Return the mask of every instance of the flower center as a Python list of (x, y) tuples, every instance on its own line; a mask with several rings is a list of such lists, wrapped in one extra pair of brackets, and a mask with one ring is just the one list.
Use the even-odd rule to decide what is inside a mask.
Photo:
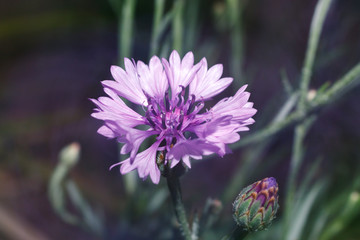
[(164, 99), (156, 99), (149, 97), (148, 100), (148, 104), (145, 116), (150, 126), (155, 130), (159, 131), (158, 139), (165, 138), (169, 145), (174, 139), (185, 138), (183, 134), (186, 128), (190, 125), (197, 124), (192, 121), (197, 113), (203, 108), (204, 104), (202, 101), (196, 104), (195, 97), (193, 95), (185, 101), (184, 99), (185, 91), (183, 91), (173, 100), (170, 101), (168, 91), (165, 95)]

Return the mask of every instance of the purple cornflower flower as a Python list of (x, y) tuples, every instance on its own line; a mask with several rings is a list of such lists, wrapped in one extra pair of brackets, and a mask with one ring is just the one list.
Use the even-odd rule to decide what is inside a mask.
[[(188, 52), (182, 60), (177, 52), (173, 50), (169, 60), (152, 57), (148, 66), (140, 61), (136, 62), (125, 58), (125, 70), (117, 66), (111, 66), (111, 73), (115, 80), (106, 80), (101, 82), (108, 97), (101, 97), (97, 100), (91, 99), (97, 107), (92, 115), (93, 117), (104, 121), (104, 125), (99, 128), (98, 133), (109, 138), (115, 138), (124, 145), (121, 149), (121, 154), (130, 154), (129, 158), (113, 165), (110, 169), (120, 164), (120, 171), (123, 175), (137, 168), (139, 176), (144, 179), (149, 175), (153, 182), (157, 185), (161, 174), (156, 162), (157, 151), (163, 151), (165, 157), (164, 162), (172, 168), (181, 161), (190, 168), (190, 157), (194, 159), (202, 159), (203, 155), (215, 153), (221, 156), (231, 151), (226, 145), (236, 142), (241, 138), (237, 132), (249, 130), (247, 126), (255, 121), (251, 118), (256, 112), (252, 103), (248, 101), (250, 94), (245, 91), (246, 85), (240, 88), (234, 96), (223, 99), (207, 111), (203, 110), (205, 101), (218, 94), (231, 84), (233, 78), (221, 78), (223, 68), (221, 64), (215, 65), (209, 69), (205, 57), (195, 66), (193, 52)], [(141, 115), (127, 106), (120, 97), (125, 98), (134, 103), (142, 106), (145, 113)], [(139, 148), (143, 141), (153, 135), (157, 136), (151, 146), (142, 152), (138, 153)], [(144, 131), (139, 129), (140, 124), (147, 126)]]

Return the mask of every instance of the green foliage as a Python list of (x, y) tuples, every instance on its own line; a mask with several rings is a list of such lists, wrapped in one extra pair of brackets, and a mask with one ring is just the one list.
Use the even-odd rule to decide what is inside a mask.
[[(54, 171), (51, 177), (48, 188), (49, 199), (53, 208), (62, 220), (72, 225), (77, 225), (82, 227), (89, 231), (94, 233), (99, 236), (102, 236), (104, 232), (103, 220), (100, 214), (94, 211), (81, 194), (77, 186), (69, 176), (70, 170), (76, 165), (79, 160), (80, 152), (80, 145), (77, 143), (72, 143), (62, 149), (59, 155), (59, 162)], [(67, 198), (69, 198), (71, 204), (74, 206), (78, 213), (77, 214), (73, 213), (68, 209), (69, 205), (67, 202)]]

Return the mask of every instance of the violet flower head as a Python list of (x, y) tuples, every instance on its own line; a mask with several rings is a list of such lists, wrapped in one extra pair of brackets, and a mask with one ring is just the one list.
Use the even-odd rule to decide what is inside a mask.
[[(136, 63), (126, 58), (124, 60), (125, 70), (117, 66), (111, 66), (111, 73), (115, 80), (106, 80), (102, 82), (105, 93), (109, 96), (91, 100), (98, 106), (92, 116), (105, 122), (98, 130), (98, 133), (109, 138), (116, 138), (120, 143), (124, 143), (121, 149), (121, 154), (129, 154), (129, 158), (113, 165), (110, 168), (120, 165), (120, 171), (123, 175), (137, 168), (140, 179), (150, 175), (151, 180), (157, 184), (161, 174), (156, 162), (157, 151), (164, 153), (164, 163), (172, 167), (176, 166), (180, 161), (190, 168), (190, 158), (200, 160), (202, 156), (215, 153), (222, 156), (230, 151), (227, 145), (235, 142), (240, 139), (238, 132), (248, 130), (248, 125), (255, 123), (251, 117), (256, 113), (252, 103), (248, 102), (250, 94), (245, 91), (246, 85), (240, 88), (234, 96), (223, 99), (210, 109), (204, 110), (205, 101), (220, 93), (231, 84), (233, 78), (221, 78), (223, 68), (221, 64), (215, 65), (208, 69), (207, 62), (205, 58), (195, 65), (193, 53), (189, 52), (181, 59), (177, 52), (173, 51), (169, 59), (160, 60), (157, 56), (152, 57), (148, 65), (140, 61)], [(140, 145), (150, 136), (155, 136), (155, 140), (150, 147), (138, 154)], [(130, 101), (141, 106), (143, 110), (141, 114), (128, 107), (121, 98), (125, 98)], [(139, 125), (143, 126), (140, 130)]]

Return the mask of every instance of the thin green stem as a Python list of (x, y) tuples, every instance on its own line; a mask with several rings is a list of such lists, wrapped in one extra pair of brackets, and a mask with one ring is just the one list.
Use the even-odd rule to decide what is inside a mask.
[(182, 52), (183, 34), (184, 27), (183, 24), (184, 1), (185, 0), (176, 0), (176, 1), (174, 4), (174, 11), (175, 9), (173, 20), (173, 48), (178, 51), (178, 52), (181, 56)]
[(301, 121), (309, 114), (314, 111), (323, 107), (327, 106), (340, 98), (347, 93), (352, 89), (360, 84), (360, 62), (342, 77), (333, 84), (333, 86), (323, 93), (315, 98), (310, 104), (305, 107), (305, 111), (303, 112), (296, 111), (289, 115), (283, 120), (275, 123), (271, 123), (254, 134), (245, 138), (241, 141), (239, 141), (235, 144), (232, 145), (232, 149), (234, 149), (258, 142), (263, 141), (284, 129), (296, 123)]
[(136, 2), (136, 0), (125, 0), (122, 6), (121, 13), (121, 15), (119, 11), (118, 14), (118, 47), (119, 51), (118, 56), (118, 61), (119, 65), (123, 65), (122, 64), (124, 57), (129, 57), (131, 56), (133, 37), (134, 21), (134, 17)]
[(181, 188), (179, 179), (174, 173), (173, 175), (171, 171), (167, 177), (167, 183), (171, 196), (172, 201), (174, 206), (176, 216), (180, 224), (182, 233), (185, 239), (188, 240), (192, 240), (192, 236), (190, 228), (188, 222), (187, 223), (186, 212), (182, 201)]
[(323, 28), (323, 24), (328, 11), (332, 0), (319, 0), (317, 4), (311, 25), (309, 37), (308, 41), (308, 45), (304, 62), (300, 84), (300, 98), (298, 106), (299, 111), (304, 111), (305, 109), (307, 95), (314, 64), (315, 56), (317, 50), (322, 28)]
[[(296, 180), (303, 158), (304, 148), (303, 143), (307, 132), (310, 127), (315, 120), (315, 116), (310, 116), (302, 123), (297, 125), (295, 129), (294, 135), (294, 139), (292, 153), (290, 165), (290, 169), (288, 178), (287, 183), (286, 205), (285, 216), (286, 220), (283, 222), (287, 225), (290, 221), (291, 214), (293, 211), (294, 202), (296, 189)], [(284, 228), (287, 230), (289, 228)]]
[[(231, 62), (230, 69), (233, 76), (238, 79), (243, 77), (242, 75), (244, 48), (243, 28), (242, 24), (242, 20), (241, 18), (243, 13), (243, 9), (244, 1), (238, 0), (227, 0), (227, 7), (229, 15), (230, 38), (232, 51), (231, 58)], [(233, 82), (236, 84), (235, 89), (238, 89), (241, 85), (240, 79)]]
[(235, 149), (246, 146), (250, 144), (256, 143), (264, 140), (270, 137), (284, 129), (292, 125), (297, 122), (302, 120), (305, 116), (305, 114), (301, 114), (297, 112), (294, 112), (287, 117), (283, 120), (279, 122), (275, 123), (271, 123), (267, 126), (263, 128), (255, 133), (232, 145), (232, 149)]
[[(118, 0), (109, 0), (117, 16), (118, 24), (118, 65), (123, 66), (123, 61), (125, 57), (130, 57), (132, 49), (134, 22), (134, 16), (136, 4), (136, 0), (125, 0), (122, 2)], [(136, 177), (136, 173), (132, 172), (124, 176), (124, 181), (126, 192), (130, 196), (134, 194), (137, 186)], [(122, 155), (119, 155), (119, 161), (123, 160)], [(128, 104), (130, 103), (124, 98), (125, 103)], [(119, 149), (121, 147), (119, 144)]]
[[(308, 110), (306, 105), (309, 87), (315, 58), (321, 33), (326, 16), (330, 6), (331, 0), (319, 0), (317, 4), (311, 25), (308, 43), (300, 84), (300, 97), (296, 111), (305, 117), (306, 113)], [(284, 229), (285, 232), (290, 231), (289, 225), (293, 211), (296, 189), (296, 180), (303, 161), (304, 148), (303, 143), (307, 132), (316, 117), (311, 117), (300, 123), (299, 122), (295, 128), (293, 147), (287, 184)], [(287, 239), (287, 234), (284, 234), (284, 239)]]
[(282, 69), (280, 73), (281, 74), (281, 78), (282, 84), (286, 93), (286, 94), (290, 96), (292, 94), (293, 90), (293, 88), (289, 80), (288, 74), (287, 73), (285, 69)]
[(303, 123), (296, 126), (294, 134), (294, 139), (292, 151), (292, 155), (290, 165), (290, 172), (288, 182), (288, 186), (292, 186), (295, 181), (301, 161), (303, 157), (303, 146), (302, 144), (304, 139), (306, 135), (307, 130), (306, 125), (309, 125), (307, 124), (303, 124), (308, 122), (308, 120)]
[(360, 63), (358, 63), (339, 80), (334, 83), (332, 87), (319, 96), (315, 98), (313, 102), (311, 104), (313, 108), (319, 107), (328, 104), (328, 103), (338, 99), (352, 89), (357, 86), (360, 85)]
[(150, 56), (152, 56), (158, 54), (159, 50), (159, 44), (158, 42), (159, 34), (161, 27), (161, 22), (163, 17), (165, 4), (165, 0), (155, 0), (154, 12), (153, 25), (152, 32), (151, 45), (151, 49)]

